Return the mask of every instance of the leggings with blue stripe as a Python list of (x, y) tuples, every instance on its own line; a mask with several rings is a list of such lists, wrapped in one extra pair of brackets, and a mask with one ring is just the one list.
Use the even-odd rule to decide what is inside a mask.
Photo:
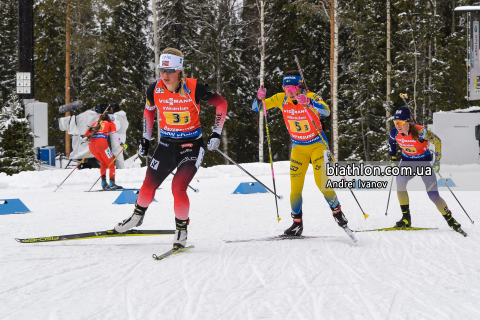
[[(427, 194), (432, 202), (436, 205), (437, 209), (444, 215), (449, 212), (449, 210), (446, 203), (440, 195), (439, 195), (437, 182), (435, 172), (434, 174), (432, 169), (432, 176), (425, 175), (421, 176), (426, 188)], [(397, 189), (397, 195), (401, 206), (405, 205), (409, 205), (409, 200), (408, 193), (406, 189), (407, 184), (411, 179), (415, 177), (414, 175), (401, 175), (396, 177)], [(430, 161), (406, 161), (402, 160), (399, 167), (406, 167), (408, 166), (412, 168), (414, 173), (417, 172), (417, 167), (430, 167)]]
[(310, 161), (311, 161), (314, 171), (314, 177), (317, 186), (323, 194), (325, 199), (330, 207), (333, 208), (337, 207), (339, 203), (336, 193), (333, 189), (325, 187), (327, 180), (324, 158), (324, 151), (326, 151), (326, 147), (320, 143), (315, 143), (308, 145), (295, 145), (292, 149), (290, 163), (291, 192), (290, 197), (291, 206), (293, 215), (300, 213), (302, 206), (302, 192), (306, 174)]

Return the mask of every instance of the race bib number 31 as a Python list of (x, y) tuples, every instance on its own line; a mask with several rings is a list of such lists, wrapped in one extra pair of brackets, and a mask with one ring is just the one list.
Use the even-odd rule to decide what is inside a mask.
[(305, 120), (298, 121), (292, 120), (287, 121), (289, 122), (290, 128), (292, 132), (306, 132), (310, 131), (310, 127), (308, 122), (309, 121)]
[(168, 125), (185, 125), (190, 123), (191, 121), (190, 114), (187, 110), (187, 112), (164, 112), (165, 121), (166, 121)]

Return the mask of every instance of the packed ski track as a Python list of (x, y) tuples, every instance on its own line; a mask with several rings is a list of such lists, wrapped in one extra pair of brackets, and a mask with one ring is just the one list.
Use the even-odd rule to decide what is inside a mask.
[[(357, 233), (358, 242), (354, 244), (335, 222), (325, 200), (315, 185), (311, 167), (307, 175), (303, 193), (304, 235), (330, 237), (293, 240), (228, 243), (224, 241), (262, 238), (278, 235), (291, 225), (289, 197), (290, 185), (288, 162), (275, 162), (276, 189), (285, 198), (278, 201), (281, 221), (277, 222), (274, 196), (270, 193), (254, 194), (231, 194), (240, 183), (254, 181), (235, 166), (219, 166), (200, 170), (191, 183), (200, 193), (188, 190), (191, 205), (188, 241), (194, 248), (159, 261), (153, 259), (152, 254), (160, 255), (172, 248), (172, 235), (139, 236), (65, 241), (46, 243), (16, 243), (15, 238), (41, 237), (110, 229), (133, 213), (133, 204), (113, 205), (120, 191), (86, 193), (98, 176), (98, 169), (78, 170), (54, 193), (55, 188), (71, 170), (28, 172), (12, 176), (0, 175), (0, 199), (19, 198), (32, 212), (24, 214), (0, 215), (0, 319), (242, 319), (480, 319), (480, 236), (448, 189), (440, 187), (440, 193), (469, 237), (465, 237), (451, 230), (424, 191), (409, 191), (412, 226), (434, 228), (438, 230), (369, 232)], [(363, 209), (370, 217), (366, 220), (349, 191), (336, 190), (352, 231), (392, 227), (401, 216), (396, 193), (392, 192), (388, 213), (385, 217), (388, 191), (354, 191)], [(140, 229), (174, 230), (173, 201), (170, 176), (157, 192)], [(478, 191), (457, 191), (451, 188), (471, 217), (480, 224), (480, 199)], [(117, 170), (116, 183), (127, 188), (140, 188), (145, 175), (145, 168)], [(273, 190), (270, 163), (241, 165)]]

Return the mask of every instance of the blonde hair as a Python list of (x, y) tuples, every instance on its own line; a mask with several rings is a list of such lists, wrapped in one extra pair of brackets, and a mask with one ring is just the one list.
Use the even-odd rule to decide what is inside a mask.
[[(180, 84), (179, 95), (183, 97), (187, 97), (186, 96), (184, 88), (185, 82), (186, 79), (183, 71), (180, 71), (179, 78)], [(183, 53), (179, 50), (174, 48), (167, 48), (163, 50), (161, 54), (171, 54), (184, 58), (184, 57)]]

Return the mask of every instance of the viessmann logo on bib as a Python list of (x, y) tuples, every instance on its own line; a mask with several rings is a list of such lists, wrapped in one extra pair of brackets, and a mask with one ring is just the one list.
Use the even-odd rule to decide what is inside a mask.
[(290, 113), (292, 115), (298, 114), (305, 113), (305, 110), (301, 110), (289, 109), (284, 109), (285, 114), (286, 113)]
[(179, 103), (186, 103), (192, 101), (191, 99), (176, 99), (170, 98), (168, 99), (159, 99), (158, 102), (162, 104), (166, 104), (173, 105)]

